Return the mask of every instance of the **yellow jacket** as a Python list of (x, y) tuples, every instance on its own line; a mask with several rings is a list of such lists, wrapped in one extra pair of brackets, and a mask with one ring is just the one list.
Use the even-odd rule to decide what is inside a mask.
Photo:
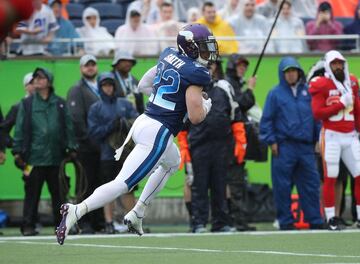
[[(214, 23), (210, 24), (205, 21), (204, 17), (202, 17), (196, 21), (196, 22), (204, 25), (208, 27), (213, 33), (215, 37), (226, 36), (235, 36), (235, 34), (231, 26), (224, 20), (219, 16), (217, 15)], [(217, 41), (218, 43), (219, 48), (219, 52), (221, 55), (225, 54), (238, 53), (238, 45), (237, 41), (228, 41), (222, 40), (224, 41)]]

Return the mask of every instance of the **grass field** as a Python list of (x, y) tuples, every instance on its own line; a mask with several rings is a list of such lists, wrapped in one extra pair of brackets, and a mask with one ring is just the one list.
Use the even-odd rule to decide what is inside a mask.
[(360, 263), (360, 230), (348, 230), (339, 232), (319, 231), (292, 231), (286, 232), (272, 231), (226, 234), (206, 234), (198, 235), (186, 233), (156, 233), (146, 234), (142, 237), (131, 235), (103, 235), (81, 236), (69, 236), (63, 246), (58, 245), (54, 236), (18, 237), (5, 230), (5, 235), (0, 237), (0, 263), (5, 264), (26, 263), (47, 264), (51, 263), (102, 264), (114, 263), (131, 264), (139, 263), (144, 264), (148, 263), (161, 264), (202, 264), (217, 263), (221, 264), (232, 263), (260, 264), (275, 263), (279, 264), (288, 263), (296, 263), (300, 264), (311, 263)]

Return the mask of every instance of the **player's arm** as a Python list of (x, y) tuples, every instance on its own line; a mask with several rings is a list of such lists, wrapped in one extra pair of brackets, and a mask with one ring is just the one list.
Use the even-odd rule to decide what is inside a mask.
[(322, 86), (321, 79), (320, 82), (316, 80), (315, 80), (311, 82), (310, 81), (310, 86), (309, 90), (312, 96), (311, 104), (313, 115), (316, 120), (324, 120), (329, 118), (334, 115), (338, 114), (338, 112), (346, 107), (341, 101), (341, 99), (339, 102), (335, 102), (332, 104), (327, 106), (326, 103), (326, 95)]
[(186, 101), (188, 117), (192, 124), (196, 125), (197, 124), (201, 123), (205, 118), (211, 107), (211, 99), (209, 99), (205, 100), (202, 95), (202, 87), (200, 86), (192, 85), (187, 88), (186, 93)]
[(150, 95), (152, 91), (153, 87), (153, 82), (157, 72), (157, 67), (155, 64), (155, 66), (149, 69), (144, 75), (141, 79), (138, 85), (138, 88), (141, 93), (148, 95)]
[(340, 102), (334, 103), (330, 106), (326, 106), (326, 100), (323, 95), (324, 94), (318, 93), (317, 93), (312, 96), (311, 106), (312, 106), (313, 115), (316, 120), (324, 120), (329, 118), (332, 116), (336, 115), (341, 110), (345, 108), (344, 104)]

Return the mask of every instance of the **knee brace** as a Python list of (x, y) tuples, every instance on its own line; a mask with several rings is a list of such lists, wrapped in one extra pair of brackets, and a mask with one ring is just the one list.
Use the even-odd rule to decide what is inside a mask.
[(337, 178), (339, 173), (339, 166), (341, 150), (340, 145), (336, 143), (326, 143), (325, 148), (324, 158), (326, 166), (327, 172), (327, 177), (332, 178)]

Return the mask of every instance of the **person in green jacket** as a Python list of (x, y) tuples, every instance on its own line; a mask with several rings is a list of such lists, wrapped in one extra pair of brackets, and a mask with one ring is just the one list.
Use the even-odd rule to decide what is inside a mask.
[(74, 135), (72, 122), (65, 101), (54, 93), (53, 80), (53, 75), (47, 70), (43, 68), (38, 68), (33, 72), (34, 84), (36, 91), (33, 95), (22, 100), (17, 117), (15, 127), (13, 151), (15, 161), (15, 165), (23, 171), (23, 178), (25, 185), (25, 193), (23, 215), (23, 220), (21, 231), (24, 236), (36, 235), (35, 225), (38, 217), (38, 205), (43, 184), (46, 181), (52, 200), (52, 205), (55, 227), (59, 224), (61, 219), (58, 214), (60, 206), (63, 202), (60, 195), (58, 178), (59, 170), (59, 166), (62, 160), (68, 156), (74, 157), (77, 146)]

